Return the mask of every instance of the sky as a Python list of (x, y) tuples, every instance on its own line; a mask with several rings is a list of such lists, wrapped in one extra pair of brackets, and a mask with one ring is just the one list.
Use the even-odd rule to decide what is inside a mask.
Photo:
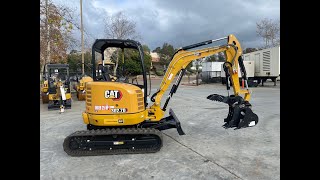
[[(151, 50), (162, 46), (165, 42), (171, 44), (176, 48), (208, 40), (224, 37), (230, 34), (234, 34), (240, 42), (243, 49), (250, 47), (259, 47), (263, 45), (263, 39), (256, 34), (256, 23), (265, 18), (276, 20), (280, 19), (280, 0), (223, 0), (219, 1), (209, 0), (83, 0), (83, 25), (87, 32), (85, 37), (89, 42), (93, 42), (96, 38), (106, 38), (104, 28), (104, 22), (106, 18), (122, 10), (128, 18), (136, 23), (136, 29), (141, 38), (138, 40), (143, 44), (148, 45)], [(76, 18), (80, 22), (80, 0), (53, 0), (54, 3), (61, 4), (69, 7), (74, 10), (76, 16), (78, 11), (79, 12)], [(75, 38), (80, 39), (80, 30), (72, 32)]]

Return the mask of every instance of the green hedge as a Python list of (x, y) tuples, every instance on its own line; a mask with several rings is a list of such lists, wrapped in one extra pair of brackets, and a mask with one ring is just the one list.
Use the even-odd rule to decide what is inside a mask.
[(165, 73), (161, 70), (157, 70), (156, 73), (157, 76), (163, 76), (164, 74)]

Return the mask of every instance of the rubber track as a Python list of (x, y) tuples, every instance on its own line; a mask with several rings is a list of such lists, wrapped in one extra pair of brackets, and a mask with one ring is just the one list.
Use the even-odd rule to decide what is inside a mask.
[[(90, 130), (78, 131), (73, 133), (67, 137), (65, 139), (63, 145), (64, 150), (68, 155), (73, 156), (94, 156), (105, 155), (126, 154), (133, 154), (148, 153), (152, 153), (156, 152), (160, 150), (163, 144), (162, 134), (159, 130), (151, 128), (138, 128), (140, 129), (132, 128), (123, 128), (119, 129), (106, 129)], [(110, 135), (123, 135), (125, 134), (129, 135), (136, 134), (144, 134), (148, 135), (153, 134), (159, 137), (160, 137), (161, 142), (160, 146), (148, 149), (147, 148), (139, 149), (116, 149), (108, 150), (110, 149), (102, 150), (94, 150), (90, 151), (78, 150), (71, 150), (69, 147), (70, 138), (72, 137), (79, 136), (89, 136)]]

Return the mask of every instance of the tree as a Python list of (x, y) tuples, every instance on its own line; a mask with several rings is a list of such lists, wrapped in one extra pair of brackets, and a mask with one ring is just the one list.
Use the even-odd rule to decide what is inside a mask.
[(256, 48), (245, 48), (247, 49), (243, 50), (243, 54), (254, 52), (259, 50)]
[(191, 69), (192, 65), (192, 63), (189, 63), (186, 68), (186, 72), (185, 73), (188, 77), (188, 82), (190, 85), (190, 76), (196, 72), (197, 71), (195, 71)]
[(265, 43), (264, 48), (267, 48), (275, 46), (280, 44), (280, 20), (273, 20), (265, 18), (266, 19), (261, 20), (260, 22), (256, 23), (257, 27), (257, 35), (263, 38), (263, 39)]
[(218, 58), (218, 55), (216, 54), (213, 55), (205, 57), (205, 62), (216, 62)]
[(43, 72), (45, 64), (52, 63), (65, 63), (67, 56), (67, 49), (76, 41), (72, 38), (71, 33), (75, 24), (77, 24), (73, 22), (72, 10), (66, 7), (60, 5), (60, 6), (55, 5), (51, 0), (41, 0), (40, 3), (40, 71)]
[(146, 45), (142, 45), (143, 50), (145, 54), (150, 54), (150, 48)]
[[(75, 50), (72, 50), (67, 56), (67, 62), (69, 65), (70, 74), (71, 73), (77, 73), (75, 74), (81, 73), (81, 68), (82, 68), (81, 64), (82, 54), (79, 52)], [(90, 67), (91, 61), (91, 51), (90, 53), (89, 51), (84, 53), (85, 67), (85, 74), (87, 75), (91, 75), (91, 65)]]
[(160, 52), (160, 64), (168, 66), (173, 55), (175, 51), (174, 47), (171, 45), (167, 43), (164, 43)]
[(143, 47), (144, 53), (144, 65), (147, 72), (149, 72), (151, 68), (151, 64), (152, 58), (150, 54), (150, 48), (146, 45), (141, 46)]
[[(122, 69), (120, 70), (124, 69), (125, 71), (123, 75), (129, 76), (129, 75), (133, 76), (142, 74), (141, 62), (140, 57), (139, 51), (134, 49), (125, 49), (124, 51), (124, 55), (125, 59), (124, 64), (122, 61), (118, 61), (119, 62), (118, 68)], [(150, 71), (151, 61), (151, 55), (144, 50), (144, 63), (145, 71), (149, 72)], [(117, 51), (113, 52), (113, 54), (111, 55), (111, 59), (114, 63), (115, 62), (117, 61), (117, 55), (118, 56), (122, 57), (122, 52), (119, 48)]]
[[(105, 32), (108, 38), (117, 39), (136, 39), (138, 38), (138, 34), (136, 31), (136, 23), (133, 21), (129, 20), (129, 18), (124, 14), (125, 13), (121, 11), (113, 15), (109, 18), (109, 16), (106, 20), (105, 27)], [(114, 75), (116, 75), (117, 69), (119, 65), (119, 51), (116, 51), (117, 54), (115, 62)]]
[(226, 53), (224, 52), (219, 52), (217, 58), (218, 56), (217, 62), (225, 62), (226, 60)]
[(162, 48), (158, 47), (151, 52), (153, 52), (160, 53), (161, 49)]
[(167, 66), (170, 62), (171, 59), (173, 55), (176, 50), (173, 46), (167, 43), (164, 43), (162, 47), (163, 48), (158, 47), (151, 52), (155, 52), (158, 53), (159, 57), (160, 57), (160, 61), (159, 61), (161, 65), (165, 65)]
[(224, 62), (225, 60), (226, 55), (225, 54), (224, 52), (220, 52), (211, 56), (206, 57), (205, 60), (207, 62)]

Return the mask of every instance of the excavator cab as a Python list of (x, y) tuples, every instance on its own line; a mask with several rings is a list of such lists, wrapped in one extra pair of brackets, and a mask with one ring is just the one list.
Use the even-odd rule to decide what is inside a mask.
[(105, 77), (107, 81), (113, 81), (113, 82), (117, 81), (118, 77), (114, 75), (115, 63), (113, 62), (109, 59), (110, 60), (105, 60), (104, 63), (101, 59), (99, 62), (95, 72), (96, 72), (96, 79), (100, 81), (105, 81)]
[[(146, 98), (147, 94), (147, 77), (143, 60), (144, 58), (143, 50), (141, 45), (139, 42), (131, 40), (109, 39), (97, 39), (92, 48), (92, 64), (94, 64), (93, 69), (93, 77), (92, 75), (94, 81), (109, 82), (116, 82), (130, 84), (137, 86), (143, 91), (141, 92), (146, 92), (144, 95)], [(134, 65), (138, 65), (138, 67), (132, 68), (132, 61), (137, 61)], [(141, 78), (136, 78), (139, 74)], [(134, 55), (134, 59), (132, 58)]]

